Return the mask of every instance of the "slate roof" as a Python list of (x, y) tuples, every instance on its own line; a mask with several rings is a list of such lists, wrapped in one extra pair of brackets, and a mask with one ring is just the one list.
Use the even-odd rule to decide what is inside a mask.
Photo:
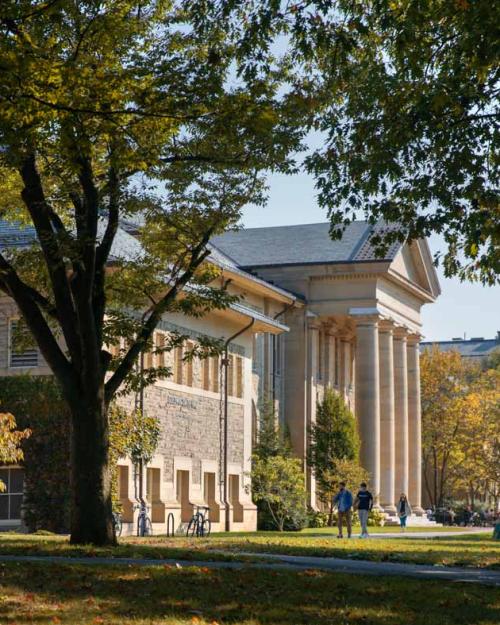
[(442, 351), (458, 351), (463, 358), (468, 358), (481, 359), (486, 357), (492, 353), (496, 349), (500, 349), (500, 332), (497, 337), (492, 339), (477, 338), (473, 338), (465, 340), (437, 341), (422, 342), (420, 345), (420, 351), (436, 346)]
[(371, 239), (372, 235), (381, 233), (389, 227), (382, 224), (373, 226), (364, 221), (355, 221), (346, 228), (341, 240), (332, 240), (329, 233), (330, 223), (323, 223), (244, 229), (214, 237), (212, 241), (223, 253), (236, 260), (241, 268), (271, 266), (384, 261), (392, 261), (401, 245), (400, 243), (393, 244), (388, 251), (385, 258), (376, 258)]
[[(35, 229), (31, 226), (25, 226), (17, 222), (11, 222), (0, 219), (0, 249), (19, 248), (27, 247), (33, 244), (37, 238)], [(117, 232), (111, 249), (110, 260), (131, 260), (136, 258), (141, 255), (142, 251), (141, 245), (137, 239), (120, 227)], [(98, 227), (98, 236), (103, 236), (105, 225), (104, 221), (100, 221)]]

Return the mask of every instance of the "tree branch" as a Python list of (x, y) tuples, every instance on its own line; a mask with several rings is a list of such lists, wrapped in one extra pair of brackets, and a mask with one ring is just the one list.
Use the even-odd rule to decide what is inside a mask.
[(106, 402), (110, 401), (131, 370), (141, 351), (151, 336), (162, 316), (169, 306), (177, 297), (182, 290), (193, 276), (196, 270), (209, 255), (210, 251), (205, 249), (212, 234), (212, 230), (209, 230), (203, 237), (201, 242), (194, 248), (190, 262), (185, 272), (168, 291), (165, 295), (151, 310), (151, 314), (144, 324), (135, 341), (131, 346), (122, 361), (106, 384)]
[(51, 219), (53, 211), (46, 201), (41, 181), (36, 165), (35, 155), (31, 153), (24, 160), (21, 165), (20, 172), (24, 185), (21, 195), (31, 217), (48, 269), (56, 304), (59, 314), (60, 324), (70, 353), (75, 360), (79, 359), (80, 353), (79, 341), (76, 331), (76, 317), (66, 270), (64, 257), (58, 240), (52, 226)]
[(34, 298), (35, 291), (21, 280), (14, 269), (7, 261), (4, 256), (0, 254), (0, 288), (14, 299), (28, 327), (36, 340), (45, 359), (49, 364), (56, 376), (66, 383), (73, 382), (71, 366), (67, 359), (64, 355), (40, 310), (38, 298), (46, 299), (39, 294)]

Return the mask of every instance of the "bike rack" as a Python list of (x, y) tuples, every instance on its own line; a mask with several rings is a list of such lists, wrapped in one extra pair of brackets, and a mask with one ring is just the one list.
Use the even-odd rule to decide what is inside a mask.
[(166, 533), (167, 537), (174, 537), (175, 533), (175, 521), (173, 513), (169, 513), (167, 517), (167, 526)]

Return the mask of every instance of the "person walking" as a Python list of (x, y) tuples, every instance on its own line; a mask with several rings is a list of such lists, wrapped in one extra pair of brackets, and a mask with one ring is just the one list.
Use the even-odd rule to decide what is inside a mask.
[(357, 508), (359, 518), (361, 526), (361, 531), (360, 538), (367, 538), (369, 535), (367, 526), (368, 522), (369, 514), (373, 506), (373, 496), (367, 489), (367, 484), (363, 481), (360, 485), (360, 489), (355, 497), (354, 508)]
[(397, 512), (400, 522), (400, 527), (402, 532), (405, 533), (406, 527), (407, 517), (412, 514), (412, 510), (409, 502), (405, 493), (401, 493), (400, 498), (397, 504)]
[(351, 514), (353, 502), (353, 498), (351, 492), (347, 490), (345, 482), (341, 482), (339, 485), (339, 492), (334, 496), (333, 503), (337, 505), (338, 517), (338, 532), (339, 530), (338, 538), (343, 538), (343, 525), (344, 519), (347, 527), (348, 538), (351, 538), (352, 529)]

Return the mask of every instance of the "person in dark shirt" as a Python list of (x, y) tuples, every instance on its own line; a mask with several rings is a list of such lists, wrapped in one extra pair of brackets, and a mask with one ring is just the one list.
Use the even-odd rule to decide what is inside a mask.
[(373, 506), (373, 496), (367, 489), (367, 484), (363, 481), (360, 485), (360, 489), (357, 494), (354, 505), (358, 512), (358, 516), (361, 524), (361, 531), (360, 538), (366, 538), (369, 536), (367, 526), (369, 514)]

